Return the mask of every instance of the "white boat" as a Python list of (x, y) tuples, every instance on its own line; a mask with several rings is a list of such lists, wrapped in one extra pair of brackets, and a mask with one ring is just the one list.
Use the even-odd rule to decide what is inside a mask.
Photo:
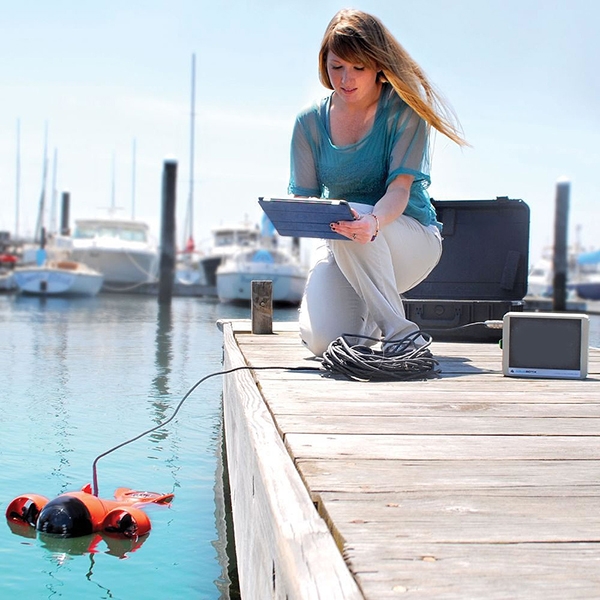
[(74, 260), (81, 262), (104, 275), (104, 291), (128, 291), (143, 284), (157, 281), (158, 275), (159, 253), (157, 244), (151, 238), (148, 226), (142, 222), (131, 220), (101, 219), (83, 219), (75, 221), (75, 229), (72, 239), (71, 255)]
[[(566, 284), (568, 294), (572, 296), (576, 295), (585, 299), (599, 299), (600, 289), (600, 251), (581, 253), (578, 246), (574, 249), (569, 248), (567, 263), (567, 280)], [(528, 296), (552, 297), (553, 291), (554, 267), (553, 263), (552, 248), (545, 250), (543, 255), (532, 267), (528, 275)]]
[(13, 270), (5, 270), (1, 269), (0, 272), (0, 292), (12, 291), (17, 288), (16, 284)]
[(578, 296), (584, 299), (593, 300), (600, 300), (600, 250), (597, 250), (579, 255), (577, 262), (579, 273), (579, 277), (575, 284), (575, 288)]
[(17, 288), (14, 278), (14, 268), (18, 260), (15, 254), (6, 251), (8, 244), (7, 245), (8, 236), (4, 236), (3, 240), (2, 232), (0, 232), (0, 292), (12, 291)]
[(103, 282), (103, 275), (78, 261), (48, 261), (40, 266), (34, 266), (15, 268), (14, 273), (14, 278), (20, 292), (25, 294), (46, 296), (65, 295), (75, 295), (94, 296), (99, 292)]
[(258, 227), (249, 223), (243, 223), (235, 225), (225, 225), (213, 228), (212, 233), (213, 239), (211, 247), (200, 260), (200, 264), (204, 273), (204, 280), (205, 284), (215, 288), (215, 296), (216, 294), (216, 272), (218, 267), (228, 258), (242, 250), (257, 246), (260, 238), (260, 231)]
[(273, 284), (273, 301), (280, 303), (299, 304), (302, 298), (307, 276), (307, 271), (291, 253), (282, 249), (262, 247), (256, 247), (251, 249), (240, 250), (225, 260), (218, 268), (216, 272), (217, 295), (221, 301), (242, 301), (249, 302), (251, 298), (251, 281), (256, 280), (271, 280)]
[(528, 274), (527, 289), (527, 295), (539, 297), (551, 297), (553, 288), (553, 267), (552, 260), (543, 256), (532, 266)]

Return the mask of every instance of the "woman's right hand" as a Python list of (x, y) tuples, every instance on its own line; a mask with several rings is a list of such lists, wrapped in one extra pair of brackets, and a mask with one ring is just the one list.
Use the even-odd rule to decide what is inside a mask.
[(378, 224), (374, 214), (370, 213), (362, 215), (351, 209), (356, 219), (352, 221), (341, 221), (335, 222), (330, 224), (332, 231), (342, 235), (353, 241), (363, 244), (369, 243), (377, 232)]

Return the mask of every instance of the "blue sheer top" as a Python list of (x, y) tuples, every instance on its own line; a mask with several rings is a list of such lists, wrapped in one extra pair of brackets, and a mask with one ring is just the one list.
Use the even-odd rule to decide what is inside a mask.
[(383, 197), (389, 184), (400, 174), (414, 175), (408, 205), (403, 213), (414, 218), (426, 226), (433, 224), (440, 228), (427, 189), (430, 184), (429, 167), (428, 126), (397, 94), (387, 82), (382, 88), (374, 121), (371, 131), (357, 143), (346, 146), (335, 146), (330, 138), (329, 118), (330, 96), (300, 113), (296, 119), (291, 144), (291, 173), (288, 194), (303, 196), (342, 199), (352, 202), (374, 205)]

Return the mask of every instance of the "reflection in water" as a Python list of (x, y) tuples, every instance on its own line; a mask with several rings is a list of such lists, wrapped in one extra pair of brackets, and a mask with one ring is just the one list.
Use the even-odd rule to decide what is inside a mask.
[(168, 386), (168, 382), (170, 371), (170, 362), (172, 358), (172, 328), (173, 330), (171, 305), (166, 303), (158, 304), (158, 313), (156, 333), (156, 353), (155, 357), (156, 371), (156, 375), (153, 380), (153, 384), (159, 395), (168, 395), (169, 391)]
[[(169, 378), (171, 371), (171, 363), (173, 356), (172, 344), (173, 326), (172, 307), (171, 303), (158, 303), (157, 324), (155, 342), (156, 347), (155, 356), (155, 362), (156, 374), (153, 380), (153, 386), (155, 390), (155, 398), (152, 404), (154, 408), (153, 420), (158, 424), (168, 419), (171, 415), (172, 404), (169, 395)], [(178, 455), (176, 451), (171, 457), (165, 460), (171, 471), (174, 482), (174, 487), (181, 487), (176, 474), (181, 469)], [(153, 432), (150, 436), (151, 440), (157, 443), (157, 451), (164, 450), (160, 443), (170, 435), (168, 426)], [(171, 445), (177, 451), (179, 441), (175, 436), (171, 436)]]
[[(172, 359), (172, 331), (173, 327), (172, 320), (171, 304), (167, 303), (158, 303), (158, 310), (155, 343), (156, 347), (155, 358), (155, 362), (156, 374), (153, 380), (153, 386), (155, 390), (155, 399), (151, 405), (155, 408), (153, 419), (157, 424), (166, 420), (166, 412), (170, 407), (168, 396), (169, 394), (169, 377), (171, 370), (170, 364)], [(151, 440), (158, 442), (164, 440), (168, 434), (167, 428), (151, 433)]]
[(98, 533), (72, 538), (66, 538), (37, 532), (33, 527), (8, 521), (8, 525), (13, 534), (30, 539), (39, 538), (42, 547), (49, 552), (49, 560), (56, 566), (50, 571), (45, 571), (54, 583), (47, 583), (46, 587), (50, 592), (49, 598), (55, 595), (62, 596), (60, 590), (64, 584), (58, 580), (57, 575), (62, 567), (72, 558), (89, 554), (90, 560), (90, 566), (86, 574), (86, 579), (106, 592), (107, 596), (102, 597), (113, 597), (111, 590), (93, 580), (93, 569), (95, 565), (94, 555), (101, 552), (108, 555), (123, 559), (140, 548), (148, 538), (150, 534), (137, 538), (130, 539), (110, 536), (103, 533)]
[(236, 600), (241, 598), (239, 585), (233, 528), (233, 522), (227, 465), (226, 451), (223, 424), (223, 417), (217, 426), (217, 437), (216, 454), (217, 464), (214, 489), (215, 499), (215, 523), (218, 535), (218, 539), (212, 542), (217, 554), (218, 560), (222, 570), (221, 575), (214, 583), (221, 594), (219, 600)]
[[(55, 451), (57, 462), (53, 464), (51, 472), (53, 477), (59, 478), (61, 492), (66, 490), (71, 483), (65, 479), (64, 471), (67, 474), (70, 466), (69, 456), (74, 450), (67, 442), (73, 437), (72, 429), (66, 404), (66, 389), (70, 378), (67, 363), (68, 348), (69, 324), (65, 311), (67, 307), (65, 298), (52, 298), (48, 299), (41, 297), (31, 299), (38, 301), (37, 326), (34, 331), (34, 337), (32, 351), (39, 389), (43, 389), (44, 385), (42, 380), (45, 374), (50, 371), (57, 382), (57, 387), (53, 390), (48, 389), (43, 398), (52, 408), (55, 418), (51, 421), (55, 431), (53, 438), (56, 445)], [(32, 392), (31, 397), (41, 399), (38, 393)], [(50, 370), (47, 365), (49, 361), (52, 365)]]
[(39, 532), (32, 526), (7, 520), (7, 524), (12, 533), (17, 536), (29, 539), (39, 538), (42, 546), (50, 552), (54, 561), (58, 564), (63, 564), (69, 557), (90, 554), (103, 553), (122, 559), (139, 549), (146, 542), (150, 534), (139, 537), (132, 538), (116, 537), (100, 532), (83, 536), (67, 538)]
[(58, 591), (62, 586), (56, 576), (60, 569), (72, 558), (89, 554), (90, 558), (90, 566), (86, 574), (87, 580), (106, 591), (108, 597), (113, 597), (110, 589), (92, 580), (95, 563), (94, 555), (101, 552), (119, 559), (123, 559), (140, 548), (149, 539), (149, 534), (136, 538), (119, 538), (102, 533), (98, 533), (72, 538), (66, 538), (37, 532), (33, 527), (8, 521), (8, 525), (13, 534), (30, 539), (39, 538), (42, 547), (49, 552), (49, 560), (55, 565), (57, 570), (46, 571), (47, 575), (57, 582), (58, 589), (54, 589), (54, 584), (46, 584), (47, 589), (51, 592), (50, 597), (56, 594), (63, 595)]
[(33, 539), (36, 538), (37, 534), (36, 529), (28, 525), (7, 519), (6, 522), (8, 526), (12, 533), (21, 537)]
[(103, 533), (97, 533), (75, 538), (63, 538), (46, 534), (39, 533), (39, 538), (42, 546), (51, 552), (57, 563), (60, 559), (64, 563), (65, 557), (102, 553), (121, 559), (126, 558), (128, 554), (135, 552), (146, 542), (150, 534), (143, 536), (129, 539), (125, 538), (110, 536)]
[[(127, 554), (134, 552), (142, 546), (148, 538), (150, 534), (137, 538), (131, 539), (117, 538), (101, 533), (93, 534), (76, 538), (64, 538), (40, 533), (39, 538), (44, 548), (50, 552), (50, 560), (57, 565), (59, 569), (73, 557), (89, 554), (90, 566), (85, 576), (87, 580), (106, 592), (106, 597), (112, 598), (113, 594), (110, 589), (93, 580), (95, 561), (94, 555), (101, 552), (108, 555), (123, 559), (127, 558)], [(51, 586), (46, 586), (53, 591), (50, 597), (55, 594), (61, 595), (59, 591), (61, 584), (55, 591)], [(53, 571), (47, 574), (54, 576)]]

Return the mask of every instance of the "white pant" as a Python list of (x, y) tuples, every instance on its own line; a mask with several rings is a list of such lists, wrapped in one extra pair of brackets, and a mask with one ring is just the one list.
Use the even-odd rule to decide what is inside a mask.
[[(343, 334), (355, 334), (387, 339), (396, 339), (417, 330), (417, 326), (406, 318), (400, 295), (423, 281), (439, 261), (442, 251), (441, 237), (434, 226), (427, 227), (410, 217), (401, 215), (398, 219), (382, 228), (375, 241), (364, 245), (348, 240), (326, 240), (316, 251), (316, 262), (310, 271), (299, 313), (299, 324), (302, 340), (315, 355), (321, 356), (332, 341)], [(373, 206), (352, 203), (352, 207), (362, 214), (371, 213)], [(356, 342), (368, 344), (366, 340), (356, 338)]]

